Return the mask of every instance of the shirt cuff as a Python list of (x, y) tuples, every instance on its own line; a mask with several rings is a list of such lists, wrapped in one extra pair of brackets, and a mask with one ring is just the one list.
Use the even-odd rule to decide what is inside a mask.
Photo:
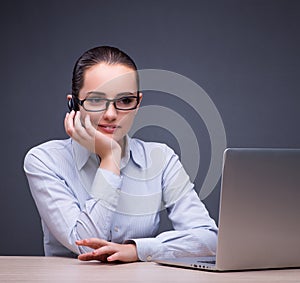
[(144, 261), (151, 261), (155, 259), (157, 259), (157, 255), (160, 254), (160, 249), (162, 249), (162, 245), (160, 241), (158, 239), (154, 238), (141, 238), (139, 239), (134, 239), (125, 241), (125, 243), (129, 243), (133, 241), (136, 244), (137, 252), (139, 260)]
[(113, 173), (110, 171), (103, 169), (99, 168), (96, 173), (90, 192), (92, 196), (96, 199), (103, 201), (109, 208), (114, 208), (117, 206), (118, 200), (120, 194), (120, 190), (122, 182), (122, 177)]

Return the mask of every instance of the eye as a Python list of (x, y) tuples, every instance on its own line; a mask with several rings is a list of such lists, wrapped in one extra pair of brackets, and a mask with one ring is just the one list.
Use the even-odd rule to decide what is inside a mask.
[(87, 101), (87, 102), (91, 104), (98, 104), (102, 102), (104, 100), (101, 98), (93, 97), (95, 98), (91, 97), (85, 100)]
[(135, 102), (136, 97), (130, 96), (126, 97), (123, 97), (119, 99), (118, 98), (118, 103), (126, 105), (131, 104), (134, 102)]

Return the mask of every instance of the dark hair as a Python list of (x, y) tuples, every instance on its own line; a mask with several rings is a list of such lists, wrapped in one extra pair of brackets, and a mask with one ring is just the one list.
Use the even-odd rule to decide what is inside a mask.
[[(120, 64), (130, 68), (137, 71), (137, 68), (134, 62), (126, 53), (115, 47), (107, 46), (100, 46), (91, 49), (83, 53), (80, 58), (76, 62), (73, 70), (72, 85), (72, 95), (78, 97), (80, 89), (82, 88), (84, 80), (84, 74), (86, 70), (95, 65), (101, 63), (105, 63), (111, 65), (116, 64)], [(139, 79), (138, 74), (136, 71), (138, 90), (139, 88)]]

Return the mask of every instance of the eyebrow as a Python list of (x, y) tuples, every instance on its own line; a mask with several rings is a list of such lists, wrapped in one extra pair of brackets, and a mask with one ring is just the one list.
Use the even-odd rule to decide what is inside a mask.
[(129, 96), (135, 96), (136, 92), (132, 92), (128, 91), (129, 92), (123, 92), (116, 95), (116, 97)]
[(90, 95), (91, 94), (95, 94), (103, 96), (106, 96), (106, 94), (102, 92), (92, 91), (88, 92), (87, 92), (86, 96)]
[[(138, 93), (137, 92), (133, 92), (127, 91), (128, 92), (124, 92), (117, 94), (116, 94), (115, 98), (121, 97), (124, 96), (134, 96)], [(95, 94), (100, 96), (104, 96), (106, 97), (107, 95), (105, 93), (96, 91), (91, 91), (87, 93), (87, 96), (91, 94)]]

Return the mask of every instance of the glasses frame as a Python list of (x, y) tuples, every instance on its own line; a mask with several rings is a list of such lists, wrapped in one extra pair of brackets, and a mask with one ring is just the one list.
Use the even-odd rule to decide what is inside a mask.
[[(136, 109), (138, 107), (140, 100), (140, 92), (138, 91), (137, 90), (136, 95), (134, 93), (126, 95), (127, 96), (112, 99), (102, 98), (100, 98), (104, 101), (106, 101), (105, 108), (101, 110), (89, 110), (85, 108), (84, 103), (88, 98), (81, 100), (77, 97), (73, 95), (72, 96), (75, 102), (81, 106), (82, 106), (85, 111), (90, 112), (98, 112), (107, 111), (108, 108), (111, 103), (113, 103), (115, 109), (121, 111), (128, 111)], [(126, 109), (121, 109), (117, 107), (116, 102), (121, 99), (126, 97), (132, 97), (136, 98), (136, 105), (133, 107)], [(88, 95), (92, 93), (98, 93), (96, 92), (89, 92)]]

